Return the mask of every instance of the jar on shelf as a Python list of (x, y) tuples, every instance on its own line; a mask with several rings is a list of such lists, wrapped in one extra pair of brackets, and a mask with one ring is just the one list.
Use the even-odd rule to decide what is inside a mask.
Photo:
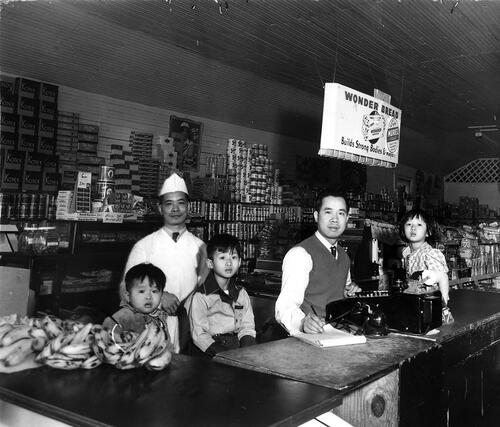
[(33, 253), (38, 255), (44, 253), (46, 248), (46, 241), (47, 227), (39, 226), (40, 227), (35, 227), (33, 232), (32, 249)]
[(54, 253), (58, 251), (59, 247), (59, 241), (60, 239), (59, 234), (55, 226), (48, 226), (50, 227), (45, 227), (47, 228), (46, 241), (46, 252), (49, 253)]
[(19, 236), (18, 241), (18, 251), (21, 253), (32, 253), (33, 249), (34, 233), (36, 229), (36, 224), (27, 223), (23, 223), (22, 227), (22, 231)]

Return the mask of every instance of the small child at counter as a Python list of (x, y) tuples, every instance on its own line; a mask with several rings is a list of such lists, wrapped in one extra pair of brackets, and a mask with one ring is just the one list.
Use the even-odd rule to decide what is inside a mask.
[(447, 305), (449, 300), (449, 292), (448, 269), (444, 255), (441, 251), (432, 247), (426, 240), (433, 238), (433, 229), (432, 224), (423, 210), (415, 209), (406, 213), (401, 222), (400, 231), (401, 238), (409, 244), (402, 253), (407, 275), (409, 278), (421, 271), (421, 278), (427, 286), (434, 286), (437, 284), (442, 296), (442, 320), (443, 324), (452, 323), (454, 320), (450, 310)]
[(129, 269), (125, 276), (125, 283), (126, 289), (124, 297), (126, 303), (116, 312), (104, 320), (103, 326), (117, 334), (117, 338), (122, 331), (131, 331), (139, 333), (144, 329), (146, 325), (156, 319), (160, 320), (167, 332), (166, 323), (167, 313), (160, 307), (163, 291), (166, 281), (166, 277), (162, 270), (154, 265), (149, 263), (140, 263)]
[(210, 272), (204, 283), (200, 285), (191, 298), (188, 311), (192, 338), (195, 346), (207, 355), (211, 357), (220, 352), (254, 344), (256, 335), (253, 311), (249, 297), (245, 289), (236, 285), (234, 277), (238, 271), (241, 261), (240, 255), (241, 251), (239, 242), (237, 238), (228, 234), (217, 234), (207, 243), (207, 262)]

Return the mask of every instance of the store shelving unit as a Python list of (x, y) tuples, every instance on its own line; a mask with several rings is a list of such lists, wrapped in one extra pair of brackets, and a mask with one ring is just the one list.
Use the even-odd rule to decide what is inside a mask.
[[(134, 243), (146, 235), (161, 227), (162, 222), (161, 217), (156, 215), (141, 221), (129, 221), (119, 224), (90, 221), (50, 221), (50, 223), (68, 226), (66, 244), (56, 253), (33, 253), (5, 252), (0, 254), (0, 265), (21, 267), (30, 269), (30, 287), (37, 297), (35, 310), (47, 311), (59, 314), (62, 309), (71, 309), (79, 305), (87, 305), (92, 306), (105, 313), (111, 313), (118, 305), (118, 286), (128, 254)], [(269, 216), (289, 217), (300, 224), (300, 208), (274, 205), (208, 202), (194, 201), (195, 211), (190, 213), (187, 228), (206, 242), (214, 233), (227, 232), (235, 235), (242, 240), (244, 269), (253, 268), (257, 254), (257, 244), (256, 235), (264, 225)], [(12, 220), (11, 223), (22, 223), (23, 221)], [(37, 220), (28, 220), (36, 224)]]
[(76, 222), (56, 221), (53, 223), (69, 225), (69, 243), (67, 248), (55, 253), (31, 253), (5, 252), (0, 254), (0, 265), (17, 267), (30, 269), (30, 287), (37, 297), (35, 310), (59, 314), (61, 308), (71, 309), (79, 305), (91, 305), (105, 313), (113, 311), (118, 303), (117, 289), (128, 254), (132, 246), (137, 240), (158, 228), (159, 222), (155, 221), (114, 224), (104, 224), (100, 222)]

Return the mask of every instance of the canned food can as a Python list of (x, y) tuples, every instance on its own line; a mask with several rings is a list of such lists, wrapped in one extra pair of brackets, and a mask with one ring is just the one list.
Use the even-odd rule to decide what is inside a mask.
[(99, 181), (114, 181), (114, 177), (115, 169), (113, 166), (101, 166), (100, 168)]
[(57, 197), (54, 195), (49, 195), (47, 205), (48, 203), (48, 208), (47, 219), (52, 220), (56, 219), (57, 201)]
[(8, 219), (16, 219), (18, 218), (19, 204), (19, 199), (20, 195), (19, 193), (15, 193), (11, 195), (9, 205), (8, 203), (6, 215)]
[(6, 218), (7, 218), (8, 204), (8, 200), (7, 196), (9, 195), (2, 193), (0, 193), (0, 220)]
[(18, 218), (21, 219), (27, 219), (29, 214), (30, 200), (30, 195), (28, 194), (22, 194), (19, 198), (18, 209)]
[(99, 180), (97, 183), (97, 199), (103, 201), (114, 192), (115, 184), (111, 181), (107, 181)]
[(37, 194), (31, 194), (29, 198), (29, 203), (28, 218), (31, 219), (36, 219), (38, 218), (39, 202), (39, 198)]
[(40, 219), (44, 219), (48, 217), (48, 194), (40, 194), (39, 198), (38, 207), (38, 218)]

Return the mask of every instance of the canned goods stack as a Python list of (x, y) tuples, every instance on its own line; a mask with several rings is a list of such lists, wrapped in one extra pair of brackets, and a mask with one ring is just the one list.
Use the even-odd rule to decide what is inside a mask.
[(189, 215), (192, 216), (202, 217), (206, 217), (206, 206), (207, 202), (199, 200), (194, 200), (189, 203)]
[(275, 218), (280, 218), (287, 221), (292, 222), (301, 222), (303, 219), (302, 208), (295, 206), (272, 206), (271, 213)]
[(55, 219), (55, 195), (43, 193), (42, 194), (32, 193), (0, 193), (0, 221), (5, 220), (39, 220), (46, 219), (50, 220)]
[(234, 139), (229, 139), (227, 150), (227, 173), (231, 198), (232, 201), (240, 201), (245, 203), (264, 204), (282, 204), (282, 187), (279, 186), (279, 179), (280, 173), (279, 169), (274, 170), (272, 161), (268, 156), (268, 149), (267, 145), (261, 144), (254, 144), (248, 148), (245, 141)]
[(271, 171), (272, 167), (271, 162), (268, 158), (267, 146), (260, 144), (253, 144), (251, 151), (251, 155), (249, 173), (249, 196), (248, 202), (260, 204), (266, 203), (270, 203), (270, 196), (268, 190), (271, 186), (268, 178), (272, 176)]
[(2, 220), (6, 220), (9, 218), (8, 215), (8, 194), (0, 193), (0, 223)]
[(238, 202), (240, 201), (245, 202), (247, 201), (247, 193), (246, 184), (248, 180), (249, 169), (248, 171), (247, 166), (249, 162), (250, 150), (247, 148), (245, 140), (229, 139), (227, 149), (227, 173), (231, 200)]
[(282, 203), (282, 197), (283, 187), (279, 185), (280, 169), (275, 169), (273, 178), (271, 181), (270, 190), (269, 188), (270, 196), (270, 203), (272, 204), (276, 204), (281, 205)]

